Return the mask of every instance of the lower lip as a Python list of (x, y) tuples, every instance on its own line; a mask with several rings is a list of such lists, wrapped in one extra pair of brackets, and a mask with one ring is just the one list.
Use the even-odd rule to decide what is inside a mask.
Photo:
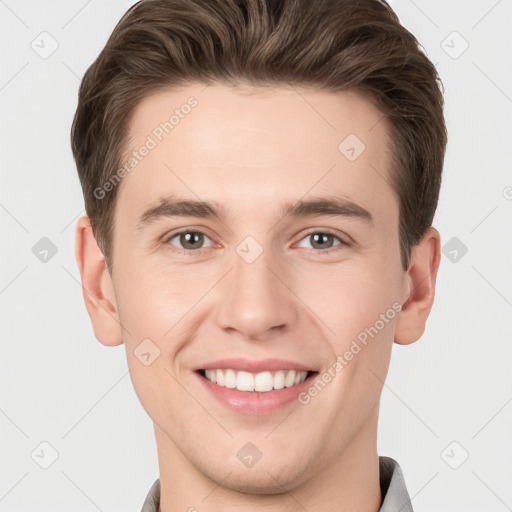
[(234, 411), (245, 414), (256, 415), (263, 415), (272, 413), (281, 409), (295, 401), (298, 403), (297, 396), (311, 386), (317, 374), (318, 373), (314, 373), (302, 382), (289, 388), (285, 387), (279, 390), (274, 390), (266, 392), (258, 392), (240, 391), (236, 389), (224, 387), (218, 385), (210, 381), (195, 371), (195, 374), (203, 384), (214, 396), (217, 400)]

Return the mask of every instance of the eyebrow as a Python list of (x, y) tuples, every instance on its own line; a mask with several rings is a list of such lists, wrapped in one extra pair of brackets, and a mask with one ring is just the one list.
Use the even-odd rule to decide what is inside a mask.
[[(335, 216), (358, 219), (372, 225), (373, 217), (367, 209), (343, 197), (328, 196), (330, 197), (316, 197), (285, 204), (281, 211), (281, 217), (290, 216), (294, 218), (302, 218), (318, 216)], [(181, 200), (172, 196), (161, 198), (159, 203), (149, 207), (140, 217), (136, 227), (140, 229), (162, 218), (181, 216), (186, 216), (224, 220), (228, 217), (228, 212), (224, 205), (214, 201), (186, 200)]]

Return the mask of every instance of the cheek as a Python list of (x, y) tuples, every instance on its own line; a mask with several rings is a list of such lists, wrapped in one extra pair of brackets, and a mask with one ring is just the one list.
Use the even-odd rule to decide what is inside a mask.
[(314, 278), (303, 281), (301, 296), (304, 300), (325, 323), (336, 333), (351, 332), (356, 328), (364, 328), (374, 324), (384, 312), (393, 306), (400, 294), (400, 282), (396, 273), (393, 269), (380, 264), (370, 265), (367, 260), (366, 264), (340, 264), (339, 268), (332, 267), (315, 272)]
[(120, 320), (125, 330), (124, 341), (130, 375), (134, 389), (143, 407), (150, 416), (161, 424), (165, 423), (168, 412), (165, 404), (173, 404), (179, 409), (187, 406), (187, 396), (176, 382), (183, 377), (179, 372), (181, 350), (188, 340), (186, 314), (194, 304), (190, 289), (183, 290), (181, 282), (172, 281), (166, 282), (164, 277), (165, 273), (155, 271), (149, 272), (131, 268), (124, 274), (119, 271), (115, 294), (119, 297), (118, 306)]
[(119, 311), (123, 324), (130, 333), (138, 336), (153, 337), (160, 340), (197, 301), (196, 297), (200, 296), (201, 291), (204, 295), (205, 286), (201, 287), (197, 279), (183, 279), (178, 272), (163, 268), (146, 268), (131, 261), (125, 262), (118, 274), (115, 283)]
[(139, 398), (143, 404), (153, 403), (154, 399), (162, 393), (172, 393), (172, 374), (180, 379), (181, 352), (190, 340), (191, 331), (190, 320), (194, 318), (191, 313), (194, 307), (205, 293), (205, 289), (200, 280), (191, 279), (168, 268), (161, 268), (138, 266), (137, 262), (125, 260), (115, 276), (115, 284), (119, 318), (124, 330), (123, 338), (132, 379)]

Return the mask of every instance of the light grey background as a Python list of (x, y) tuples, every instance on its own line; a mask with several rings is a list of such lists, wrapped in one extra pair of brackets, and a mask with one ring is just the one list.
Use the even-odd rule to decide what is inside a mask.
[[(138, 401), (129, 378), (124, 347), (106, 348), (96, 341), (83, 302), (73, 249), (75, 221), (83, 211), (83, 201), (69, 142), (70, 126), (75, 109), (80, 78), (101, 50), (119, 18), (134, 3), (130, 0), (65, 0), (41, 1), (0, 0), (0, 131), (0, 222), (2, 238), (0, 277), (0, 511), (137, 511), (158, 472), (152, 423)], [(391, 2), (404, 25), (415, 34), (438, 69), (444, 83), (449, 140), (441, 198), (435, 223), (445, 247), (438, 278), (436, 301), (423, 338), (412, 346), (396, 346), (382, 398), (378, 453), (396, 458), (402, 466), (415, 512), (459, 510), (501, 512), (512, 508), (512, 283), (510, 265), (512, 258), (512, 0), (395, 0)], [(36, 244), (44, 237), (51, 239), (58, 252), (45, 255)], [(47, 441), (59, 455), (47, 470), (39, 466), (51, 463), (52, 448), (40, 444)], [(56, 40), (58, 47), (50, 56), (44, 55)], [(463, 256), (461, 243), (469, 250)]]

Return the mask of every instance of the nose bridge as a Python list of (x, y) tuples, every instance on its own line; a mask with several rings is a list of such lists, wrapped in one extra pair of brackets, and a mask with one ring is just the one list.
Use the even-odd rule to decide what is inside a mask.
[(270, 330), (281, 330), (294, 322), (293, 296), (287, 288), (276, 275), (282, 267), (273, 255), (271, 249), (265, 249), (253, 239), (249, 237), (236, 248), (233, 258), (233, 270), (225, 281), (224, 298), (219, 307), (218, 321), (220, 327), (238, 331), (245, 337), (254, 339), (268, 337)]

